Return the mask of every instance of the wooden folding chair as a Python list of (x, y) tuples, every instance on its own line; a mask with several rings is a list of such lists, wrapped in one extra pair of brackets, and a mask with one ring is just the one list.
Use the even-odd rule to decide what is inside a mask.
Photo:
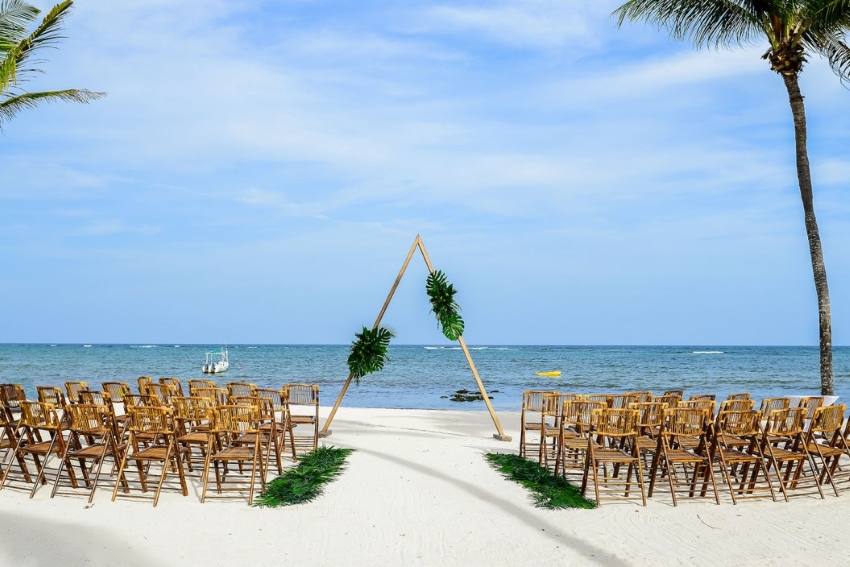
[(227, 390), (223, 388), (209, 387), (195, 387), (192, 391), (192, 397), (200, 397), (208, 399), (213, 406), (227, 405), (229, 403), (229, 399)]
[(755, 401), (749, 398), (738, 398), (736, 399), (728, 399), (721, 402), (718, 410), (718, 414), (724, 412), (735, 411), (733, 412), (746, 411), (750, 411), (754, 409)]
[(265, 447), (265, 466), (263, 470), (267, 472), (270, 467), (270, 459), (273, 451), (275, 457), (279, 476), (283, 474), (281, 455), (281, 447), (282, 441), (273, 405), (270, 399), (258, 396), (254, 397), (238, 397), (233, 400), (236, 405), (252, 405), (257, 408), (257, 432), (244, 434), (232, 441), (232, 445), (253, 445), (259, 439), (261, 447)]
[(146, 385), (146, 391), (147, 395), (156, 400), (157, 405), (165, 407), (171, 407), (172, 388), (169, 385), (165, 384), (150, 382), (152, 383)]
[[(148, 477), (150, 465), (154, 463), (161, 463), (161, 472), (154, 497), (153, 506), (157, 505), (160, 494), (171, 465), (177, 470), (183, 496), (187, 496), (188, 492), (179, 447), (176, 446), (175, 424), (172, 409), (154, 406), (139, 406), (129, 408), (127, 424), (129, 429), (129, 440), (126, 449), (123, 453), (111, 499), (116, 500), (119, 484), (126, 480), (128, 460), (135, 462), (142, 493), (148, 492)], [(139, 438), (140, 434), (153, 439), (152, 444), (143, 447)]]
[(556, 476), (560, 469), (562, 476), (566, 476), (568, 471), (573, 471), (583, 476), (586, 469), (588, 443), (594, 443), (591, 431), (593, 412), (607, 409), (606, 402), (598, 400), (588, 400), (583, 398), (575, 400), (565, 399), (562, 405), (559, 438), (559, 449), (556, 463), (555, 472)]
[[(120, 451), (113, 434), (114, 429), (113, 418), (107, 406), (103, 405), (81, 403), (68, 406), (70, 440), (60, 458), (66, 469), (72, 471), (74, 459), (79, 462), (81, 476), (86, 486), (90, 489), (88, 502), (92, 503), (104, 461), (110, 457), (116, 465), (121, 459)], [(63, 466), (58, 466), (51, 497), (56, 495), (62, 474)], [(77, 484), (72, 478), (72, 487), (77, 488)], [(95, 471), (93, 480), (90, 475), (93, 470)], [(125, 481), (124, 485), (125, 493), (128, 489)], [(87, 465), (87, 461), (92, 461), (91, 466)]]
[[(761, 412), (756, 410), (745, 410), (743, 411), (725, 411), (718, 414), (714, 442), (711, 448), (711, 454), (715, 462), (719, 462), (723, 479), (729, 488), (733, 504), (737, 504), (738, 498), (758, 497), (761, 492), (768, 491), (772, 499), (776, 501), (774, 487), (767, 469), (765, 457), (760, 441), (761, 437)], [(763, 482), (759, 484), (759, 477), (763, 477)]]
[(63, 383), (66, 389), (67, 395), (67, 399), (69, 403), (79, 403), (79, 392), (82, 390), (88, 390), (89, 388), (88, 382), (82, 381), (70, 381)]
[(674, 505), (678, 504), (678, 494), (686, 493), (691, 498), (695, 497), (698, 484), (702, 481), (701, 496), (706, 494), (708, 484), (710, 484), (717, 504), (720, 505), (709, 449), (711, 435), (707, 410), (698, 408), (681, 408), (675, 407), (664, 410), (665, 417), (659, 433), (659, 441), (650, 473), (650, 482), (648, 495), (652, 497), (657, 476), (663, 463)]
[(650, 402), (653, 400), (652, 391), (632, 391), (630, 392), (626, 392), (626, 395), (632, 395), (636, 397), (636, 403), (641, 403)]
[[(646, 494), (644, 486), (641, 459), (637, 445), (637, 434), (636, 421), (639, 411), (632, 409), (621, 409), (609, 408), (592, 411), (590, 433), (587, 439), (587, 456), (582, 485), (582, 495), (586, 494), (591, 470), (597, 506), (602, 504), (600, 497), (603, 493), (614, 495), (618, 489), (623, 490), (623, 498), (628, 499), (635, 483), (640, 489), (642, 504), (646, 507)], [(627, 470), (625, 477), (619, 475), (624, 466)], [(603, 470), (600, 476), (600, 466)]]
[(696, 401), (703, 400), (716, 401), (716, 394), (696, 394), (689, 396), (688, 401)]
[(147, 391), (148, 386), (153, 383), (153, 378), (149, 376), (140, 376), (137, 380), (138, 387), (138, 391), (140, 395), (149, 395)]
[(561, 463), (564, 437), (565, 433), (562, 420), (565, 402), (578, 399), (582, 396), (573, 394), (549, 392), (543, 394), (539, 428), (540, 432), (538, 455), (538, 464), (548, 468), (550, 459), (554, 462), (555, 475), (557, 474)]
[[(285, 407), (290, 416), (292, 426), (309, 426), (310, 434), (306, 435), (298, 435), (293, 437), (297, 452), (308, 451), (314, 451), (318, 446), (319, 420), (319, 384), (305, 384), (293, 383), (283, 385), (282, 389)], [(299, 431), (307, 430), (309, 427), (301, 427)]]
[[(285, 450), (287, 434), (288, 434), (290, 441), (291, 456), (293, 461), (297, 461), (297, 454), (295, 446), (293, 427), (291, 417), (287, 411), (283, 392), (280, 390), (257, 388), (257, 396), (266, 399), (270, 403), (275, 416), (281, 416), (275, 418), (274, 428), (279, 436), (281, 451)], [(260, 427), (261, 431), (268, 432), (272, 429), (272, 424), (268, 423), (261, 423)]]
[(183, 397), (185, 396), (183, 388), (180, 379), (175, 377), (161, 377), (158, 382), (170, 388), (171, 392), (171, 396), (179, 396)]
[[(46, 484), (45, 469), (50, 457), (54, 453), (60, 455), (65, 451), (66, 445), (64, 434), (65, 424), (58, 416), (54, 405), (50, 403), (30, 401), (20, 401), (22, 414), (18, 424), (18, 439), (13, 453), (17, 458), (19, 467), (27, 455), (31, 456), (35, 464), (36, 475), (30, 494), (32, 498), (40, 484)], [(8, 480), (15, 459), (11, 459), (8, 464), (0, 481), (0, 490)], [(21, 467), (25, 482), (29, 482), (31, 478), (25, 467)], [(50, 439), (42, 441), (41, 432), (47, 433)], [(72, 482), (76, 482), (73, 471), (69, 469)]]
[(587, 394), (582, 396), (583, 400), (591, 401), (595, 401), (604, 403), (607, 407), (611, 407), (612, 398), (612, 394), (606, 394), (599, 393), (595, 394)]
[(69, 424), (69, 417), (66, 411), (67, 401), (62, 389), (54, 386), (36, 386), (38, 401), (43, 402), (50, 403), (54, 405), (60, 418), (65, 422), (65, 426)]
[(256, 384), (244, 382), (231, 382), (226, 384), (226, 387), (230, 404), (234, 403), (236, 398), (245, 397), (255, 397), (257, 392), (258, 387)]
[(616, 409), (629, 409), (631, 404), (638, 402), (638, 397), (633, 394), (614, 394), (609, 397), (609, 407)]
[[(543, 398), (545, 394), (553, 394), (556, 392), (544, 390), (538, 390), (536, 391), (524, 391), (522, 395), (521, 424), (519, 444), (519, 452), (521, 457), (527, 457), (527, 448), (528, 444), (527, 437), (527, 432), (532, 431), (536, 431), (540, 436), (541, 426), (541, 414), (543, 410)], [(537, 444), (539, 450), (539, 436)]]
[[(227, 464), (232, 461), (238, 462), (240, 471), (245, 463), (250, 463), (251, 469), (248, 491), (248, 504), (252, 504), (258, 468), (261, 481), (261, 490), (265, 492), (265, 486), (262, 480), (265, 476), (262, 453), (262, 443), (258, 442), (258, 413), (255, 405), (226, 405), (213, 408), (213, 430), (220, 440), (221, 448), (214, 453), (208, 452), (203, 475), (203, 490), (200, 502), (205, 502), (209, 481), (211, 465), (215, 467), (215, 476), (217, 493), (244, 491), (244, 477), (228, 470)], [(253, 445), (234, 445), (234, 441), (245, 435), (255, 434)]]
[(768, 416), (773, 410), (782, 409), (787, 409), (790, 405), (790, 399), (786, 397), (776, 397), (774, 398), (764, 398), (761, 403), (760, 407), (760, 411), (762, 415), (762, 419), (766, 420)]
[(54, 386), (36, 386), (38, 401), (53, 404), (57, 410), (64, 410), (67, 404), (66, 398), (62, 389)]
[(658, 442), (658, 435), (663, 421), (664, 411), (667, 407), (666, 403), (658, 402), (638, 402), (630, 404), (629, 409), (633, 409), (638, 411), (638, 415), (636, 419), (637, 435), (636, 441), (639, 452), (644, 459), (644, 464), (648, 469), (651, 464), (657, 448)]
[(20, 406), (20, 402), (27, 399), (24, 387), (20, 384), (0, 384), (0, 404), (2, 404), (2, 409), (6, 411), (8, 419), (13, 422), (19, 417), (21, 411)]
[(708, 416), (708, 421), (713, 421), (715, 417), (714, 410), (715, 412), (715, 401), (710, 399), (692, 399), (687, 401), (679, 401), (676, 406), (682, 408), (691, 408), (702, 409), (706, 411)]
[(189, 390), (189, 396), (195, 396), (194, 390), (197, 388), (218, 388), (218, 384), (215, 380), (197, 379), (188, 380)]
[(113, 402), (121, 402), (124, 395), (132, 393), (131, 388), (128, 382), (116, 382), (102, 382), (102, 386), (103, 390), (109, 393)]
[(175, 412), (177, 443), (186, 450), (185, 462), (189, 471), (193, 472), (191, 447), (198, 447), (201, 453), (201, 471), (206, 460), (206, 455), (217, 449), (216, 439), (213, 433), (212, 414), (213, 403), (211, 399), (197, 396), (188, 397), (174, 396), (172, 402)]
[[(773, 469), (786, 502), (788, 501), (788, 490), (796, 489), (801, 481), (812, 481), (819, 495), (824, 498), (818, 478), (817, 467), (809, 451), (805, 437), (804, 424), (807, 407), (798, 407), (777, 410), (773, 410), (768, 417), (763, 433), (761, 443), (762, 449), (767, 459), (768, 470)], [(805, 464), (809, 465), (809, 474), (804, 476)]]
[(828, 406), (822, 406), (816, 410), (806, 436), (807, 449), (813, 458), (817, 458), (823, 466), (819, 476), (819, 483), (829, 482), (833, 489), (836, 496), (840, 494), (834, 478), (840, 460), (847, 450), (846, 442), (840, 432), (843, 423), (846, 404), (837, 404)]
[[(16, 460), (24, 478), (27, 483), (31, 482), (31, 478), (22, 455), (14, 451), (18, 444), (19, 440), (19, 436), (17, 428), (18, 422), (12, 422), (10, 419), (10, 414), (5, 411), (5, 408), (0, 407), (0, 454), (2, 454), (2, 461), (0, 461), (0, 476), (7, 465), (5, 459), (10, 458), (9, 466)], [(0, 483), (0, 488), (2, 488), (2, 483)]]

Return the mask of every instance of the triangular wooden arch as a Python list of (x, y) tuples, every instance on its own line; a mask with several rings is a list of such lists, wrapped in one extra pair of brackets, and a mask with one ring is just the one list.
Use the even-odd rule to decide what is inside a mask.
[[(435, 271), (420, 236), (418, 234), (388, 295), (372, 328), (378, 327), (409, 264), (417, 248), (419, 249), (430, 273)], [(505, 434), (503, 430), (473, 361), (463, 336), (459, 336), (458, 341), (462, 349), (497, 431), (493, 436), (498, 440), (511, 441), (511, 437)], [(353, 377), (350, 373), (338, 397), (336, 402), (319, 435), (325, 437), (333, 434), (329, 427), (351, 383)]]

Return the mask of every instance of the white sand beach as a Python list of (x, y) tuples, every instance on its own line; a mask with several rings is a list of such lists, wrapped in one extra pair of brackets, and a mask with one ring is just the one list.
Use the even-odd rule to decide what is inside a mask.
[(42, 487), (31, 501), (23, 490), (10, 487), (0, 490), (0, 564), (20, 566), (95, 565), (149, 566), (282, 565), (390, 566), (411, 565), (599, 565), (617, 567), (631, 565), (838, 565), (850, 563), (850, 554), (843, 542), (850, 519), (850, 493), (837, 498), (827, 490), (825, 500), (804, 496), (774, 503), (768, 498), (733, 505), (727, 496), (719, 507), (710, 499), (682, 502), (675, 509), (661, 491), (644, 507), (637, 502), (605, 502), (596, 510), (544, 510), (535, 508), (526, 490), (490, 468), (483, 456), (488, 451), (516, 452), (518, 444), (519, 413), (500, 413), (503, 428), (516, 439), (508, 444), (491, 438), (495, 430), (487, 412), (368, 409), (342, 407), (332, 425), (333, 435), (323, 440), (328, 445), (355, 448), (346, 471), (313, 503), (276, 509), (249, 508), (244, 500), (215, 500), (200, 504), (197, 478), (191, 479), (189, 498), (174, 492), (164, 492), (156, 509), (147, 501), (121, 499), (111, 503), (106, 481), (89, 508), (84, 493), (51, 497), (49, 487)]

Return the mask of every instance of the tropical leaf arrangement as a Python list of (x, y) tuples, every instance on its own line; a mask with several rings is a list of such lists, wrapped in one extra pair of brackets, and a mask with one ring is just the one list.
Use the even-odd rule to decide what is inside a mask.
[(591, 509), (596, 507), (596, 503), (583, 497), (579, 488), (571, 484), (563, 477), (554, 475), (551, 470), (515, 454), (486, 453), (485, 457), (492, 467), (509, 479), (520, 484), (532, 492), (532, 497), (537, 507), (551, 509), (578, 508)]
[(360, 379), (368, 374), (381, 370), (389, 359), (388, 354), (388, 348), (391, 339), (395, 336), (395, 332), (387, 327), (381, 326), (371, 329), (364, 326), (361, 332), (355, 334), (356, 340), (352, 342), (347, 363), (351, 374), (358, 384)]
[(431, 305), (431, 312), (434, 313), (443, 334), (451, 341), (456, 341), (464, 332), (464, 322), (459, 313), (461, 309), (454, 297), (457, 292), (453, 285), (449, 283), (446, 275), (442, 271), (438, 270), (433, 272), (428, 276), (426, 284), (426, 291), (429, 297)]
[(321, 495), (324, 485), (336, 479), (344, 470), (347, 458), (354, 450), (322, 446), (314, 451), (301, 457), (297, 466), (288, 470), (269, 484), (265, 493), (256, 499), (255, 505), (261, 507), (273, 507), (293, 505), (309, 502)]

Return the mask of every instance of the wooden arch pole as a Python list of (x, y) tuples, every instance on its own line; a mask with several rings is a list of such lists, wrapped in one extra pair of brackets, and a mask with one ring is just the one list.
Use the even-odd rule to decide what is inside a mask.
[[(420, 236), (417, 235), (383, 305), (374, 324), (373, 329), (378, 327), (411, 260), (417, 248), (419, 248), (430, 274), (435, 271)], [(461, 335), (458, 339), (462, 349), (496, 428), (498, 432), (492, 436), (496, 439), (509, 442), (513, 439), (505, 434), (490, 401), (485, 388), (475, 366), (464, 339)], [(331, 411), (320, 433), (320, 437), (327, 437), (333, 433), (329, 428), (353, 378), (350, 373)]]
[[(513, 439), (505, 434), (489, 398), (484, 385), (479, 375), (466, 344), (462, 335), (458, 337), (458, 341), (462, 349), (481, 394), (492, 419), (497, 430), (493, 437), (499, 440), (509, 442)], [(422, 241), (419, 235), (417, 235), (415, 245), (418, 244), (421, 253), (430, 273), (434, 273), (435, 271)]]
[[(378, 327), (410, 262), (417, 247), (421, 242), (418, 234), (416, 239), (411, 247), (403, 264), (379, 313), (373, 326), (373, 329)], [(347, 391), (354, 376), (350, 373), (344, 384), (336, 401), (322, 429), (319, 434), (321, 438), (331, 435), (333, 431), (328, 428), (332, 422), (345, 394)]]

